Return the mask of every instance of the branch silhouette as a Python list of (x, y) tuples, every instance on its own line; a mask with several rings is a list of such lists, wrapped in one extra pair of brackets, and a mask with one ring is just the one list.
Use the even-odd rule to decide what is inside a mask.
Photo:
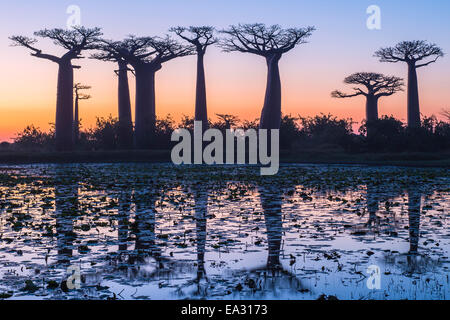
[(379, 98), (389, 96), (403, 90), (404, 83), (402, 78), (391, 76), (386, 76), (380, 73), (366, 72), (357, 72), (345, 78), (344, 83), (357, 86), (353, 88), (353, 93), (344, 93), (337, 90), (332, 92), (332, 97), (337, 98), (349, 98), (356, 97), (361, 95), (366, 97), (366, 120), (368, 124), (378, 120), (378, 104)]
[(92, 98), (91, 95), (86, 94), (79, 92), (83, 90), (88, 90), (92, 88), (91, 86), (80, 84), (82, 83), (75, 83), (73, 89), (74, 87), (75, 99), (75, 111), (74, 115), (73, 134), (74, 144), (77, 145), (79, 141), (80, 135), (80, 128), (79, 107), (79, 101), (82, 100), (88, 100)]
[(278, 64), (283, 54), (287, 53), (298, 45), (306, 43), (306, 41), (312, 34), (315, 29), (314, 27), (283, 29), (278, 25), (267, 26), (261, 23), (245, 24), (233, 25), (226, 29), (220, 32), (226, 36), (219, 43), (220, 47), (226, 52), (235, 52), (250, 53), (264, 57), (267, 63), (268, 71), (267, 85), (264, 105), (262, 110), (260, 124), (260, 129), (279, 129), (281, 122), (281, 82)]
[(130, 68), (128, 62), (133, 55), (133, 54), (142, 55), (147, 47), (145, 43), (140, 46), (136, 46), (132, 47), (124, 41), (115, 41), (102, 39), (96, 48), (97, 52), (91, 55), (92, 59), (117, 63), (118, 69), (114, 71), (118, 78), (118, 112), (119, 118), (118, 145), (124, 149), (131, 149), (133, 146), (133, 125), (132, 118), (130, 94), (128, 78), (128, 70), (135, 74), (134, 69)]
[(415, 41), (404, 41), (399, 43), (393, 47), (382, 48), (375, 52), (375, 57), (379, 58), (381, 62), (385, 62), (394, 63), (403, 62), (407, 63), (408, 67), (408, 126), (412, 128), (420, 127), (421, 123), (419, 98), (418, 87), (417, 68), (424, 67), (436, 62), (440, 58), (444, 56), (442, 49), (435, 44), (431, 44), (421, 40), (417, 40)]
[(218, 39), (214, 37), (215, 30), (213, 27), (207, 26), (196, 27), (192, 26), (188, 28), (184, 27), (174, 27), (169, 30), (193, 46), (193, 50), (195, 50), (197, 55), (197, 73), (196, 92), (195, 115), (195, 121), (202, 121), (202, 128), (206, 130), (209, 124), (208, 119), (206, 89), (206, 81), (204, 63), (204, 56), (208, 47), (217, 43)]
[(72, 60), (84, 58), (80, 54), (85, 50), (90, 50), (95, 49), (100, 36), (102, 35), (100, 28), (86, 28), (81, 26), (66, 30), (57, 28), (40, 30), (33, 34), (37, 37), (53, 40), (54, 44), (63, 48), (67, 51), (61, 56), (44, 53), (36, 46), (38, 39), (18, 35), (10, 37), (13, 46), (19, 46), (24, 47), (30, 50), (32, 56), (43, 59), (49, 60), (58, 64), (59, 66), (57, 92), (57, 102), (55, 128), (56, 148), (61, 151), (72, 150), (73, 146), (73, 133), (72, 129), (74, 124), (73, 117), (73, 88), (74, 84), (73, 77), (73, 69), (78, 69), (81, 67), (72, 65)]

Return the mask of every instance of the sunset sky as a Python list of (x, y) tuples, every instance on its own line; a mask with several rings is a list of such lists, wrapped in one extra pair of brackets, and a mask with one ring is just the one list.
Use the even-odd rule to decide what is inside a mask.
[[(260, 22), (288, 27), (313, 26), (317, 28), (307, 44), (302, 45), (284, 56), (280, 64), (283, 89), (283, 113), (306, 116), (322, 113), (331, 113), (340, 117), (350, 117), (360, 122), (365, 114), (363, 97), (341, 100), (331, 98), (330, 93), (336, 89), (349, 89), (341, 82), (345, 76), (358, 71), (370, 71), (406, 77), (407, 71), (405, 64), (380, 63), (372, 54), (379, 48), (393, 45), (402, 40), (426, 40), (438, 44), (446, 53), (450, 52), (450, 0), (423, 1), (415, 0), (333, 0), (308, 1), (298, 0), (230, 0), (226, 1), (206, 0), (171, 0), (157, 1), (73, 0), (69, 1), (51, 0), (29, 1), (19, 0), (14, 2), (0, 1), (0, 60), (1, 66), (0, 89), (0, 141), (9, 141), (29, 123), (47, 130), (55, 116), (57, 64), (32, 57), (25, 48), (11, 47), (8, 37), (15, 34), (32, 36), (34, 31), (45, 28), (64, 27), (69, 16), (66, 12), (69, 5), (78, 5), (81, 9), (81, 23), (87, 27), (102, 26), (105, 38), (120, 40), (131, 33), (140, 36), (164, 35), (171, 26), (212, 25), (221, 30), (231, 24)], [(217, 112), (237, 115), (241, 119), (253, 119), (260, 116), (266, 81), (266, 65), (262, 58), (250, 54), (224, 53), (218, 48), (211, 48), (206, 58), (207, 87), (209, 114), (212, 119)], [(196, 57), (184, 57), (167, 63), (157, 75), (157, 115), (162, 118), (169, 113), (178, 121), (183, 114), (194, 115)], [(74, 62), (83, 68), (75, 72), (75, 80), (92, 86), (92, 100), (82, 102), (80, 111), (84, 128), (93, 126), (96, 116), (117, 115), (117, 79), (114, 73), (116, 66), (111, 63), (85, 59)], [(450, 57), (446, 56), (435, 64), (419, 70), (421, 110), (424, 115), (438, 114), (443, 108), (450, 108)], [(406, 118), (406, 93), (380, 100), (380, 114), (391, 114), (403, 120)], [(368, 30), (366, 8), (371, 5), (381, 6), (382, 30)], [(46, 40), (40, 40), (36, 46), (49, 53), (59, 54), (63, 51)], [(130, 76), (132, 100), (134, 106), (134, 77)]]

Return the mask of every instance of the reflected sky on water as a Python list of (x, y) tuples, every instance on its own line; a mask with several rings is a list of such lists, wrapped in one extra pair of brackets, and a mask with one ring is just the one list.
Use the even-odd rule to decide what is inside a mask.
[[(352, 166), (316, 166), (284, 165), (276, 177), (261, 177), (257, 167), (176, 167), (164, 164), (99, 164), (93, 165), (52, 165), (0, 167), (0, 295), (15, 299), (316, 299), (323, 295), (346, 299), (448, 299), (450, 292), (448, 275), (450, 239), (448, 224), (450, 192), (450, 176), (447, 169), (379, 168)], [(367, 270), (373, 264), (381, 269), (381, 290), (370, 290), (367, 286)], [(68, 267), (78, 266), (81, 271), (81, 289), (72, 291), (67, 288)]]

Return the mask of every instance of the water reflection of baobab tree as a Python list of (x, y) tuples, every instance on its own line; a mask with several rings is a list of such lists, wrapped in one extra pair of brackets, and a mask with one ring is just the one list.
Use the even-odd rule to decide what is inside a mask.
[(65, 264), (70, 264), (70, 262), (73, 258), (73, 248), (76, 238), (76, 234), (74, 231), (74, 223), (77, 217), (79, 205), (78, 195), (79, 197), (79, 190), (78, 181), (72, 180), (71, 177), (63, 175), (57, 175), (57, 182), (54, 187), (55, 205), (56, 234), (58, 262)]
[(129, 270), (131, 277), (146, 278), (151, 278), (165, 269), (164, 264), (164, 260), (161, 249), (157, 244), (156, 229), (157, 224), (156, 217), (156, 203), (158, 195), (153, 189), (146, 192), (133, 194), (133, 199), (135, 206), (135, 220), (131, 227), (131, 232), (134, 236), (135, 240), (134, 250), (130, 253), (128, 262), (131, 268)]
[(369, 219), (367, 223), (367, 227), (372, 228), (378, 226), (379, 226), (380, 219), (377, 215), (377, 214), (379, 210), (379, 202), (378, 191), (376, 187), (370, 184), (369, 183), (366, 187), (366, 200), (367, 210), (369, 214)]
[(406, 189), (407, 199), (408, 228), (409, 238), (408, 236), (409, 248), (408, 252), (403, 254), (387, 257), (387, 263), (393, 265), (399, 266), (407, 275), (419, 274), (428, 272), (434, 269), (440, 262), (431, 258), (426, 251), (421, 252), (419, 244), (420, 244), (421, 235), (420, 231), (422, 211), (422, 200), (424, 193), (421, 189), (421, 186), (411, 185)]
[[(186, 291), (192, 291), (187, 294), (200, 297), (206, 297), (208, 293), (208, 289), (211, 283), (206, 271), (205, 263), (205, 259), (207, 239), (208, 200), (208, 188), (199, 184), (192, 184), (190, 191), (192, 192), (194, 201), (194, 211), (196, 246), (196, 275), (194, 279), (190, 279), (184, 284), (177, 289), (177, 295), (184, 296)], [(181, 272), (188, 272), (189, 270), (185, 270)], [(187, 269), (191, 268), (183, 268)]]
[[(244, 286), (249, 288), (253, 295), (257, 295), (263, 297), (275, 297), (283, 291), (287, 291), (291, 294), (297, 294), (305, 289), (304, 287), (292, 268), (286, 268), (281, 261), (283, 236), (283, 217), (282, 213), (283, 195), (283, 191), (278, 187), (266, 184), (257, 186), (260, 196), (260, 200), (264, 215), (267, 241), (267, 262), (262, 266), (250, 269), (244, 270), (245, 278)], [(239, 289), (245, 288), (241, 285)]]

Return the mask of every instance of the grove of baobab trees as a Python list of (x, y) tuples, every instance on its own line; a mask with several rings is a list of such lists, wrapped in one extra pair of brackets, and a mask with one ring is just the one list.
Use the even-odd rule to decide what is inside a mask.
[(161, 69), (163, 64), (173, 59), (192, 54), (192, 49), (186, 46), (180, 44), (169, 37), (162, 38), (154, 37), (138, 37), (130, 36), (121, 42), (122, 47), (118, 50), (121, 54), (122, 59), (132, 66), (135, 72), (136, 80), (135, 125), (135, 148), (142, 149), (150, 147), (152, 136), (154, 132), (156, 121), (155, 90), (155, 73)]
[(381, 62), (388, 62), (392, 63), (403, 62), (407, 63), (408, 67), (408, 105), (407, 109), (408, 117), (408, 126), (411, 128), (418, 128), (421, 124), (421, 117), (419, 100), (418, 85), (417, 69), (423, 67), (427, 66), (437, 61), (439, 58), (445, 56), (441, 48), (434, 44), (430, 44), (425, 41), (403, 41), (393, 47), (383, 48), (379, 50), (375, 53), (375, 57), (379, 57)]
[(279, 62), (282, 56), (293, 49), (298, 45), (306, 43), (306, 39), (311, 36), (315, 28), (313, 27), (282, 29), (279, 25), (267, 26), (258, 22), (257, 24), (240, 24), (236, 26), (230, 26), (229, 29), (220, 31), (228, 37), (221, 41), (221, 46), (225, 52), (238, 52), (255, 54), (266, 59), (268, 69), (266, 95), (261, 115), (260, 124), (260, 129), (279, 129), (281, 121), (281, 81), (279, 69)]
[[(57, 93), (56, 123), (55, 133), (57, 151), (71, 151), (79, 133), (78, 107), (73, 113), (73, 93), (74, 83), (73, 69), (79, 67), (72, 64), (72, 60), (84, 58), (80, 54), (86, 50), (96, 50), (90, 58), (118, 63), (118, 106), (119, 122), (118, 143), (121, 148), (126, 149), (132, 148), (143, 149), (150, 147), (156, 123), (155, 88), (155, 75), (165, 63), (176, 58), (191, 55), (197, 55), (197, 69), (195, 115), (195, 120), (202, 122), (204, 128), (208, 128), (208, 115), (204, 58), (208, 47), (218, 44), (226, 52), (237, 52), (254, 54), (264, 58), (267, 65), (267, 87), (259, 124), (260, 129), (279, 129), (281, 121), (281, 104), (282, 100), (279, 62), (284, 54), (305, 43), (316, 29), (312, 27), (283, 29), (278, 25), (267, 26), (262, 23), (233, 25), (218, 32), (224, 36), (220, 39), (215, 37), (215, 29), (209, 26), (172, 28), (169, 30), (186, 43), (180, 43), (169, 36), (161, 37), (143, 37), (129, 36), (121, 41), (103, 40), (100, 28), (74, 27), (68, 30), (58, 29), (35, 31), (35, 36), (51, 40), (68, 51), (61, 57), (43, 53), (35, 47), (36, 39), (23, 36), (14, 36), (10, 38), (15, 46), (23, 46), (31, 51), (31, 55), (57, 63), (59, 67)], [(394, 47), (381, 49), (374, 54), (383, 62), (406, 62), (408, 66), (408, 126), (412, 128), (420, 126), (421, 122), (418, 91), (417, 68), (423, 67), (435, 62), (444, 55), (442, 49), (435, 45), (422, 41), (404, 41)], [(352, 93), (347, 94), (336, 90), (331, 94), (337, 98), (348, 98), (362, 95), (366, 96), (366, 121), (370, 122), (378, 119), (378, 101), (380, 97), (392, 95), (402, 90), (403, 82), (401, 78), (374, 73), (363, 72), (353, 74), (345, 79), (344, 83), (357, 85)], [(134, 131), (133, 126), (128, 76), (129, 70), (135, 75), (136, 91)], [(76, 93), (81, 89), (75, 86), (76, 106), (82, 97)]]
[(48, 60), (58, 64), (59, 68), (58, 75), (56, 112), (55, 131), (56, 146), (57, 150), (62, 151), (72, 150), (73, 146), (73, 120), (74, 116), (73, 103), (73, 92), (74, 82), (73, 69), (80, 67), (72, 65), (72, 60), (78, 59), (82, 58), (81, 53), (85, 50), (94, 49), (99, 37), (102, 35), (101, 29), (97, 28), (74, 27), (72, 30), (56, 29), (45, 29), (34, 33), (35, 36), (52, 40), (57, 45), (62, 47), (68, 51), (60, 57), (49, 54), (45, 54), (39, 49), (34, 46), (37, 41), (36, 39), (23, 36), (13, 36), (10, 38), (15, 46), (22, 46), (30, 50), (32, 56)]
[[(378, 73), (361, 72), (355, 73), (345, 78), (344, 83), (346, 84), (357, 85), (353, 89), (353, 93), (347, 94), (340, 91), (336, 91), (332, 92), (332, 97), (339, 98), (349, 98), (359, 96), (361, 95), (366, 97), (366, 121), (369, 123), (378, 120), (378, 102), (381, 97), (390, 96), (398, 92), (403, 90), (403, 79), (393, 76), (387, 76)], [(362, 90), (361, 87), (365, 87)]]

